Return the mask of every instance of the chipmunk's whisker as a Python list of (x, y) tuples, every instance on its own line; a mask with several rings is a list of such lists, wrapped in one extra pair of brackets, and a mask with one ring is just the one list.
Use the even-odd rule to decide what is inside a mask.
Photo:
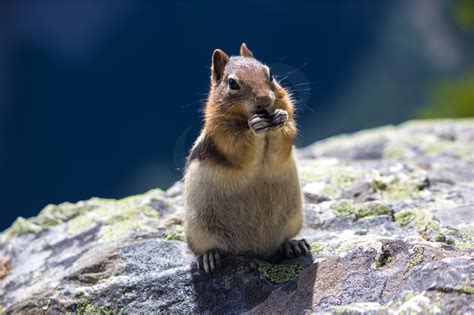
[(297, 67), (297, 68), (290, 71), (285, 74), (284, 74), (282, 78), (278, 78), (278, 77), (276, 78), (280, 81), (284, 81), (285, 80), (294, 73), (298, 71), (309, 63), (305, 62), (304, 64), (299, 67)]
[(181, 108), (186, 108), (197, 103), (205, 102), (207, 99), (208, 98), (204, 98), (200, 99), (196, 101), (183, 105)]

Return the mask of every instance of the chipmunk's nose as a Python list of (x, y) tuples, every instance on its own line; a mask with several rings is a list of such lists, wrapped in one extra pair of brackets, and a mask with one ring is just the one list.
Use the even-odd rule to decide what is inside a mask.
[(265, 109), (273, 105), (275, 98), (275, 97), (272, 92), (268, 94), (262, 95), (256, 97), (256, 104), (258, 109)]

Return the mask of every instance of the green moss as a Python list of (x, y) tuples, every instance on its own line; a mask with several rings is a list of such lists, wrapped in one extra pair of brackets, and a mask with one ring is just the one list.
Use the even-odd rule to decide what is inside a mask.
[(373, 182), (373, 186), (376, 191), (381, 195), (383, 199), (390, 203), (402, 201), (415, 199), (421, 196), (420, 191), (424, 184), (425, 178), (420, 174), (410, 174), (409, 176), (401, 175), (381, 176), (379, 175), (374, 178)]
[(11, 227), (6, 230), (4, 235), (2, 238), (2, 242), (5, 242), (18, 235), (30, 233), (36, 234), (40, 233), (43, 229), (42, 227), (30, 220), (26, 219), (22, 217), (18, 217), (14, 222)]
[(372, 269), (377, 269), (386, 265), (392, 262), (393, 261), (393, 257), (391, 254), (390, 250), (384, 249), (384, 247), (382, 247), (382, 253), (378, 256), (377, 260), (372, 263), (371, 266)]
[(335, 159), (316, 159), (318, 160), (307, 161), (299, 167), (299, 176), (302, 181), (325, 181), (329, 192), (334, 192), (344, 186), (351, 184), (355, 179), (364, 175), (362, 171), (353, 167), (341, 164)]
[(93, 211), (89, 211), (77, 216), (68, 222), (68, 234), (75, 235), (85, 232), (95, 226), (102, 226), (98, 235), (100, 241), (111, 241), (126, 237), (132, 232), (140, 231), (145, 232), (151, 232), (157, 229), (147, 224), (147, 221), (159, 219), (159, 212), (147, 205), (141, 205), (144, 195), (139, 196), (133, 196), (119, 200), (109, 200), (96, 203)]
[(425, 144), (421, 145), (421, 149), (428, 155), (438, 155), (446, 153), (450, 154), (455, 155), (466, 160), (471, 160), (473, 152), (469, 144), (451, 141), (438, 138), (436, 141), (429, 142), (425, 142)]
[(392, 256), (388, 256), (390, 257), (386, 257), (385, 260), (385, 262), (381, 265), (384, 265), (392, 262), (393, 258)]
[(45, 300), (44, 299), (42, 309), (46, 311), (50, 306), (51, 302), (51, 300), (49, 299)]
[(394, 303), (392, 302), (391, 306), (390, 304), (390, 309), (396, 310), (397, 309), (401, 307), (405, 302), (410, 300), (411, 299), (415, 296), (413, 291), (405, 291), (400, 294), (400, 299)]
[(441, 233), (440, 232), (437, 236), (436, 234), (435, 240), (434, 238), (435, 242), (438, 242), (447, 243), (448, 241), (445, 234)]
[(153, 189), (143, 194), (139, 194), (126, 197), (122, 199), (118, 200), (118, 202), (127, 203), (129, 204), (132, 203), (136, 204), (142, 202), (145, 198), (149, 198), (158, 199), (158, 200), (163, 199), (165, 195), (164, 191), (158, 188), (157, 189)]
[(331, 204), (331, 208), (336, 216), (348, 216), (354, 214), (357, 219), (374, 216), (388, 214), (388, 215), (392, 213), (392, 210), (388, 206), (383, 203), (379, 202), (369, 202), (361, 204), (356, 204), (351, 200), (338, 200)]
[(474, 249), (474, 243), (472, 242), (455, 242), (455, 247), (460, 250), (469, 251), (473, 251)]
[(330, 197), (335, 198), (339, 198), (342, 194), (342, 193), (341, 189), (334, 185), (327, 184), (321, 191), (321, 195)]
[(398, 159), (406, 157), (412, 150), (412, 148), (418, 148), (425, 134), (419, 135), (412, 132), (408, 132), (403, 124), (401, 127), (398, 127), (398, 131), (390, 137), (385, 145), (384, 149), (383, 158), (391, 160), (394, 159)]
[(467, 239), (474, 240), (474, 226), (464, 226), (459, 229), (459, 233), (460, 233), (462, 237)]
[(83, 216), (79, 216), (68, 222), (68, 226), (67, 230), (68, 234), (73, 235), (77, 235), (84, 232), (88, 230), (93, 226), (94, 226), (94, 222), (96, 222), (96, 220), (95, 216), (91, 215), (81, 215)]
[(151, 233), (155, 231), (155, 229), (149, 226), (144, 225), (140, 224), (133, 224), (131, 225), (126, 222), (120, 222), (113, 226), (106, 226), (102, 231), (99, 237), (99, 240), (105, 242), (114, 241), (128, 237), (131, 233), (136, 232), (142, 232)]
[(387, 309), (393, 313), (410, 315), (413, 314), (446, 314), (445, 303), (437, 297), (427, 299), (425, 292), (418, 293), (420, 292), (414, 293), (413, 291), (409, 291), (401, 294), (403, 295), (401, 299), (394, 303), (389, 303)]
[(119, 311), (112, 307), (108, 306), (98, 306), (91, 304), (89, 300), (87, 299), (83, 299), (81, 304), (76, 307), (78, 308), (74, 311), (76, 311), (78, 315), (86, 315), (93, 314), (106, 315), (110, 315), (118, 313), (118, 312)]
[(455, 292), (463, 294), (474, 295), (474, 287), (467, 285), (462, 285), (454, 288), (448, 287), (436, 287), (435, 290), (441, 292), (446, 293), (450, 293)]
[(361, 170), (354, 167), (343, 164), (336, 159), (332, 158), (325, 159), (325, 158), (315, 160), (305, 161), (299, 165), (299, 177), (304, 182), (319, 182), (324, 184), (318, 194), (336, 199), (341, 197), (343, 189), (351, 184), (357, 178), (364, 176), (364, 172)]
[(474, 287), (470, 286), (464, 285), (457, 290), (460, 292), (466, 294), (474, 295)]
[[(38, 215), (35, 219), (38, 223), (44, 227), (49, 227), (57, 225), (67, 221), (83, 213), (91, 211), (98, 206), (94, 204), (88, 204), (87, 202), (81, 201), (76, 204), (68, 203), (68, 202), (57, 205), (49, 205), (44, 208)], [(96, 198), (95, 200), (101, 200)]]
[(396, 223), (402, 227), (407, 225), (414, 220), (416, 216), (415, 215), (412, 209), (405, 209), (399, 212), (394, 215)]
[[(465, 160), (470, 161), (474, 160), (472, 146), (468, 143), (457, 141), (451, 141), (435, 134), (421, 133), (418, 134), (412, 131), (421, 123), (418, 121), (402, 125), (401, 130), (398, 131), (396, 137), (392, 137), (385, 146), (384, 151), (384, 159), (395, 159), (406, 158), (415, 152), (421, 152), (424, 154), (431, 156), (438, 156), (442, 154), (446, 154), (455, 155)], [(429, 123), (433, 125), (435, 122), (430, 119)]]
[(357, 237), (353, 239), (346, 241), (342, 242), (336, 250), (336, 254), (339, 254), (359, 245), (376, 242), (382, 240), (380, 237), (373, 235), (365, 235), (363, 236)]
[(437, 231), (439, 228), (439, 223), (435, 221), (434, 222), (433, 215), (429, 209), (423, 208), (421, 209), (416, 210), (415, 215), (415, 229), (419, 232)]
[(2, 305), (0, 305), (0, 313), (3, 313), (5, 311), (5, 307)]
[(166, 240), (172, 240), (183, 241), (185, 240), (185, 236), (183, 227), (181, 226), (176, 225), (172, 227), (165, 231), (164, 236)]
[(373, 217), (373, 216), (384, 215), (389, 215), (393, 212), (392, 211), (388, 206), (383, 203), (379, 202), (369, 202), (355, 206), (355, 212), (356, 218)]
[(388, 142), (385, 146), (383, 154), (383, 159), (391, 160), (392, 159), (399, 159), (404, 157), (405, 155), (409, 150), (409, 146), (406, 144), (400, 141), (395, 141), (393, 140)]
[[(10, 228), (6, 230), (0, 242), (5, 242), (15, 236), (30, 233), (37, 234), (54, 226), (67, 222), (68, 224), (68, 234), (75, 235), (90, 229), (98, 222), (106, 225), (102, 232), (103, 239), (114, 239), (126, 234), (122, 229), (135, 230), (152, 230), (141, 220), (135, 220), (139, 218), (158, 218), (159, 214), (156, 210), (147, 205), (141, 205), (146, 198), (163, 198), (164, 192), (159, 189), (154, 189), (144, 194), (132, 196), (120, 200), (93, 198), (87, 201), (81, 201), (77, 203), (64, 203), (57, 205), (48, 205), (35, 217), (27, 219), (20, 217), (16, 220)], [(114, 231), (112, 226), (117, 222), (117, 228), (122, 228), (121, 230)], [(129, 225), (121, 223), (127, 221)]]
[(344, 305), (336, 306), (331, 309), (330, 308), (330, 312), (326, 312), (323, 314), (342, 314), (349, 315), (365, 314), (380, 313), (380, 304), (378, 303), (372, 302), (368, 302), (366, 303), (348, 304)]
[(440, 224), (435, 218), (432, 211), (436, 209), (442, 209), (445, 211), (456, 207), (457, 205), (452, 201), (441, 200), (429, 203), (420, 208), (406, 208), (402, 210), (394, 215), (395, 221), (399, 226), (403, 227), (411, 223), (413, 223), (416, 230), (421, 233), (432, 232), (440, 232)]
[(442, 287), (438, 287), (436, 288), (435, 289), (435, 290), (443, 293), (449, 293), (454, 291), (454, 289), (450, 288)]
[(325, 243), (321, 242), (314, 242), (310, 244), (310, 252), (318, 252), (324, 249), (326, 245)]
[(291, 280), (299, 273), (307, 267), (300, 265), (275, 265), (265, 262), (261, 262), (258, 268), (259, 272), (265, 276), (268, 280), (275, 284), (282, 284), (287, 282)]
[(331, 204), (331, 208), (334, 212), (336, 216), (347, 216), (352, 214), (356, 211), (355, 210), (354, 204), (352, 200), (338, 200)]
[(438, 221), (436, 221), (433, 215), (432, 210), (434, 207), (434, 205), (428, 205), (424, 207), (417, 209), (412, 209), (410, 208), (404, 209), (394, 215), (396, 223), (403, 227), (413, 222), (416, 230), (421, 233), (439, 231), (440, 225)]
[(120, 221), (111, 225), (107, 225), (103, 226), (99, 234), (99, 240), (105, 242), (109, 241), (113, 241), (125, 238), (133, 232), (143, 231), (144, 232), (151, 232), (154, 230), (151, 228), (146, 228), (146, 225), (142, 228), (140, 223), (136, 223), (132, 221), (131, 222), (125, 221)]
[(422, 247), (415, 247), (414, 249), (414, 253), (407, 263), (407, 267), (413, 267), (423, 262), (424, 258), (424, 248)]
[(26, 219), (21, 217), (18, 218), (6, 232), (1, 242), (9, 241), (12, 237), (28, 233), (38, 234), (44, 230), (65, 222), (88, 211), (93, 209), (94, 205), (85, 205), (85, 202), (80, 202), (76, 204), (66, 203), (58, 205), (48, 205), (35, 217)]
[(415, 228), (420, 232), (438, 231), (439, 229), (439, 224), (438, 222), (434, 220), (434, 217), (430, 209), (424, 208), (417, 210), (415, 219)]
[(332, 184), (340, 186), (345, 185), (351, 184), (354, 180), (356, 178), (363, 174), (361, 174), (354, 169), (352, 168), (347, 167), (343, 167), (340, 171), (336, 172), (334, 172), (330, 178)]
[(384, 266), (385, 264), (389, 263), (394, 259), (391, 257), (389, 257), (386, 262), (382, 264), (380, 261), (374, 261), (371, 265), (371, 269), (377, 269)]

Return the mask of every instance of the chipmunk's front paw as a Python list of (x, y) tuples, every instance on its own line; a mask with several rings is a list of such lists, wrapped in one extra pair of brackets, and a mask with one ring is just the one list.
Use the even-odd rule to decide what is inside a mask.
[(285, 123), (288, 119), (288, 112), (282, 109), (276, 109), (274, 113), (270, 115), (272, 122), (273, 128), (281, 128)]
[(256, 133), (262, 133), (269, 130), (269, 129), (273, 127), (273, 121), (271, 116), (267, 115), (260, 114), (256, 114), (248, 120), (248, 124), (251, 129)]
[(280, 109), (276, 109), (274, 113), (270, 114), (256, 114), (248, 120), (249, 127), (257, 133), (262, 133), (271, 130), (277, 129), (282, 127), (288, 119), (288, 115), (287, 111)]
[(198, 257), (198, 263), (199, 269), (203, 270), (207, 273), (211, 273), (221, 268), (221, 254), (219, 249), (213, 249), (211, 250), (210, 250), (206, 253), (205, 254)]

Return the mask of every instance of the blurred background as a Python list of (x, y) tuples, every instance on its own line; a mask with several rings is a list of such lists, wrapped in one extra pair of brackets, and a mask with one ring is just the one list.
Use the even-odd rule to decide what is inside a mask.
[(298, 146), (304, 146), (332, 135), (419, 118), (456, 117), (474, 116), (474, 0), (331, 1), (294, 0), (290, 1), (269, 0), (228, 2), (220, 1), (166, 1), (132, 0), (34, 1), (2, 0), (0, 7), (0, 231), (8, 227), (17, 216), (31, 217), (48, 203), (73, 202), (94, 196), (117, 198), (159, 187), (165, 189), (181, 178), (185, 157), (202, 124), (201, 110), (209, 87), (210, 56), (216, 47), (236, 55), (241, 43), (246, 42), (257, 57), (272, 67), (273, 71), (298, 98), (299, 135)]

